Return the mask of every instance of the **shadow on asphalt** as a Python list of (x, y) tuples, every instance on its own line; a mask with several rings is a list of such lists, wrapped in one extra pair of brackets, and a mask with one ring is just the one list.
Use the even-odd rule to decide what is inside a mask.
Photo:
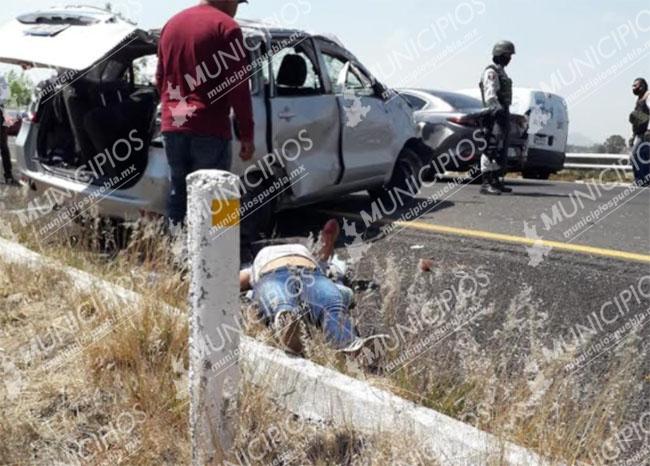
[(536, 186), (543, 187), (554, 186), (553, 182), (534, 180), (511, 179), (505, 178), (505, 184), (511, 186)]
[(544, 198), (568, 198), (571, 196), (564, 194), (542, 193), (524, 193), (518, 192), (514, 189), (512, 195), (518, 197)]
[(388, 202), (386, 206), (387, 212), (380, 211), (381, 217), (377, 219), (375, 215), (380, 204), (376, 204), (373, 212), (373, 202), (369, 195), (349, 195), (341, 198), (335, 202), (328, 202), (289, 210), (278, 213), (275, 218), (275, 236), (277, 240), (308, 236), (312, 235), (316, 238), (320, 230), (327, 221), (332, 218), (338, 218), (342, 227), (342, 233), (337, 246), (344, 246), (360, 239), (367, 243), (379, 240), (384, 237), (396, 221), (407, 220), (411, 221), (416, 220), (424, 215), (434, 213), (454, 206), (454, 203), (446, 200), (438, 202), (414, 216), (404, 217), (407, 213), (417, 206), (430, 201), (426, 198), (417, 198), (397, 209)]
[[(505, 184), (511, 186), (535, 186), (544, 187), (553, 186), (553, 183), (549, 181), (543, 180), (521, 179), (519, 178), (505, 178)], [(463, 180), (462, 184), (467, 185), (467, 184), (478, 185), (482, 184), (479, 177), (473, 179), (468, 177)], [(456, 179), (451, 176), (446, 176), (438, 176), (437, 180), (443, 182), (452, 182)]]

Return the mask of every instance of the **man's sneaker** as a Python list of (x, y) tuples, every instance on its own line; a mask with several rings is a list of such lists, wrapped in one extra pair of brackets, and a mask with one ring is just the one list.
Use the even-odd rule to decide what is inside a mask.
[(302, 353), (304, 349), (301, 332), (299, 316), (290, 311), (284, 310), (275, 315), (273, 323), (273, 329), (275, 337), (283, 349), (288, 352), (297, 355)]
[(495, 173), (492, 177), (492, 183), (497, 189), (503, 193), (508, 194), (512, 193), (512, 188), (509, 188), (504, 184), (505, 178)]
[(6, 179), (5, 177), (5, 184), (11, 186), (19, 186), (19, 184), (17, 180), (15, 178), (11, 177), (7, 177)]
[(358, 337), (346, 347), (338, 351), (352, 358), (365, 358), (364, 362), (366, 366), (374, 367), (385, 352), (385, 341), (389, 339), (389, 336), (385, 334), (379, 334), (366, 337)]
[(495, 187), (501, 191), (503, 193), (511, 193), (513, 192), (512, 188), (507, 187), (504, 183), (503, 179), (499, 178), (495, 178)]
[(480, 190), (480, 194), (487, 195), (501, 195), (502, 191), (496, 187), (491, 184), (485, 183), (481, 186)]
[(501, 195), (502, 191), (498, 188), (498, 178), (491, 172), (487, 172), (482, 174), (483, 179), (481, 188), (479, 193), (486, 195)]

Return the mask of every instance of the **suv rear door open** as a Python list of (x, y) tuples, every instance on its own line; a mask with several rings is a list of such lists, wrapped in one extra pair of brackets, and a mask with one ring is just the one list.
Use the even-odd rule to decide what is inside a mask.
[(131, 40), (135, 40), (136, 27), (130, 23), (121, 20), (114, 15), (101, 10), (96, 10), (91, 7), (63, 8), (40, 11), (20, 16), (7, 24), (0, 29), (0, 61), (11, 64), (57, 68), (78, 71), (85, 70), (118, 47), (127, 45)]

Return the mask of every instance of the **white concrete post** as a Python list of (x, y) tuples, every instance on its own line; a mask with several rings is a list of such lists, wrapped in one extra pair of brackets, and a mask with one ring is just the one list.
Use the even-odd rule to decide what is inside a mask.
[(190, 367), (189, 371), (190, 387), (190, 431), (192, 447), (192, 464), (199, 465), (222, 464), (233, 440), (233, 420), (231, 415), (235, 405), (240, 375), (238, 357), (240, 320), (239, 299), (239, 207), (238, 178), (231, 173), (215, 170), (202, 170), (187, 176), (188, 194), (188, 250), (191, 274), (189, 301), (190, 307)]

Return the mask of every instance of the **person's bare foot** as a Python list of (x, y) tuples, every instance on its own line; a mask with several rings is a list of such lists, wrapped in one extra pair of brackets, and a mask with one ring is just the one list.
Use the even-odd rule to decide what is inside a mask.
[(327, 261), (333, 255), (336, 241), (340, 233), (340, 227), (336, 219), (330, 219), (324, 226), (320, 234), (320, 241), (322, 245), (319, 255), (321, 261)]

